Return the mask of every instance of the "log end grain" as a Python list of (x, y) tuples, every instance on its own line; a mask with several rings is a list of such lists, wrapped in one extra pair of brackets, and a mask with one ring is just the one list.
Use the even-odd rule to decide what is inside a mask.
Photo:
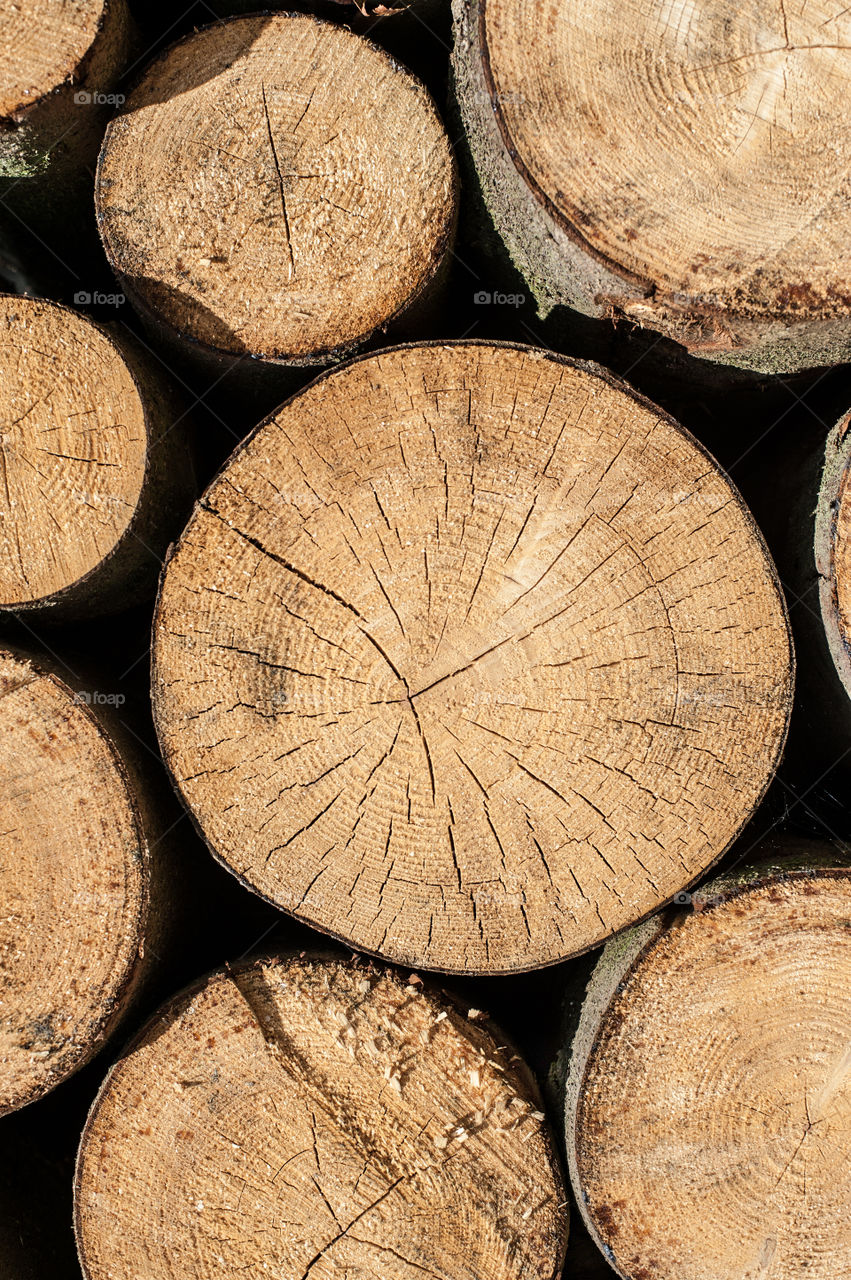
[(153, 591), (167, 527), (173, 527), (191, 501), (195, 483), (182, 423), (174, 429), (160, 386), (129, 347), (83, 315), (48, 301), (0, 294), (0, 600), (0, 609), (93, 612), (124, 606), (145, 590)]
[(3, 888), (3, 911), (0, 920), (0, 1115), (38, 1098), (83, 1064), (96, 1052), (125, 1008), (140, 971), (148, 911), (148, 853), (133, 794), (112, 742), (90, 711), (61, 680), (26, 657), (4, 650), (0, 655), (0, 872)]
[(163, 1009), (107, 1078), (83, 1135), (77, 1171), (76, 1218), (80, 1254), (87, 1280), (127, 1274), (139, 1280), (164, 1280), (182, 1266), (222, 1280), (244, 1272), (319, 1279), (343, 1274), (409, 1280), (426, 1275), (442, 1280), (549, 1280), (560, 1272), (567, 1227), (558, 1161), (531, 1077), (490, 1031), (418, 982), (353, 961), (291, 957), (221, 971)]
[(449, 142), (432, 101), (423, 86), (387, 54), (347, 29), (302, 14), (239, 17), (191, 35), (157, 58), (108, 131), (97, 174), (97, 212), (107, 255), (141, 309), (167, 330), (190, 340), (199, 350), (232, 359), (243, 355), (273, 362), (311, 364), (357, 346), (427, 295), (446, 261), (456, 218), (456, 175)]
[(693, 911), (664, 922), (660, 917), (607, 947), (590, 984), (576, 1041), (567, 1095), (567, 1147), (574, 1187), (584, 1218), (618, 1275), (632, 1280), (753, 1280), (804, 1275), (829, 1280), (851, 1267), (847, 1144), (851, 1110), (849, 1028), (851, 980), (848, 933), (851, 917), (851, 873), (847, 858), (821, 858), (811, 849), (789, 861), (712, 883), (695, 894)]
[(669, 5), (642, 10), (604, 0), (565, 5), (561, 0), (479, 0), (457, 5), (456, 78), (473, 157), (491, 214), (511, 253), (546, 307), (563, 302), (596, 316), (622, 317), (670, 336), (697, 356), (766, 372), (785, 372), (848, 359), (851, 348), (848, 205), (844, 184), (850, 156), (842, 126), (850, 83), (846, 51), (851, 39), (851, 17), (820, 2), (797, 11), (733, 5), (724, 0), (685, 10)]
[(705, 871), (735, 837), (769, 782), (785, 737), (793, 679), (787, 620), (773, 568), (742, 500), (714, 462), (678, 424), (597, 370), (526, 348), (464, 342), (398, 348), (355, 362), (315, 382), (259, 427), (207, 491), (166, 568), (155, 621), (153, 705), (164, 758), (215, 853), (248, 886), (322, 930), (401, 963), (447, 971), (512, 972), (548, 964), (585, 950), (653, 910)]

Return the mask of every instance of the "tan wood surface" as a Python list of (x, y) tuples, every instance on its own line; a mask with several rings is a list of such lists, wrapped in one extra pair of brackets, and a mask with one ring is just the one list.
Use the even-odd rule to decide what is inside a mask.
[(248, 354), (273, 361), (322, 359), (334, 350), (353, 347), (402, 312), (431, 285), (446, 256), (455, 222), (456, 178), (448, 139), (427, 90), (387, 54), (344, 28), (303, 15), (278, 14), (234, 19), (185, 38), (155, 61), (106, 135), (97, 184), (98, 214), (107, 255), (144, 307), (171, 329), (202, 347), (230, 355)]
[(774, 571), (742, 501), (710, 457), (676, 423), (597, 371), (526, 348), (464, 343), (397, 348), (326, 375), (272, 416), (234, 456), (203, 498), (166, 569), (155, 621), (154, 710), (166, 762), (217, 856), (250, 887), (315, 926), (403, 963), (454, 971), (507, 972), (548, 964), (588, 948), (648, 913), (702, 873), (734, 838), (769, 782), (783, 742), (791, 697), (790, 641)]
[(587, 1222), (619, 1275), (635, 1280), (756, 1280), (834, 1280), (851, 1267), (847, 1154), (851, 1109), (849, 1027), (851, 1008), (848, 932), (851, 915), (851, 869), (819, 862), (818, 847), (794, 865), (708, 884), (695, 897), (695, 910), (667, 921), (658, 918), (607, 947), (588, 989), (568, 1087), (567, 1144), (577, 1197)]
[(56, 676), (21, 654), (0, 651), (0, 878), (4, 902), (0, 916), (0, 1114), (38, 1098), (87, 1061), (102, 1044), (126, 1006), (141, 969), (148, 918), (149, 881), (148, 850), (135, 795), (113, 743), (88, 706)]
[(166, 1006), (111, 1072), (88, 1121), (78, 1162), (76, 1209), (79, 1249), (88, 1280), (131, 1275), (137, 1280), (179, 1280), (200, 1274), (215, 1280), (246, 1274), (329, 1280), (382, 1277), (386, 1280), (538, 1280), (558, 1276), (567, 1232), (563, 1187), (546, 1120), (530, 1077), (518, 1059), (480, 1023), (478, 1011), (462, 1012), (415, 980), (349, 961), (291, 957), (215, 973), (188, 994)]

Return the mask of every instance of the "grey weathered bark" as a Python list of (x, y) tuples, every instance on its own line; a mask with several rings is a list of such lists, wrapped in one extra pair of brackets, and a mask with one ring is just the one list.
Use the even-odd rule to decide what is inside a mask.
[(843, 414), (830, 431), (821, 431), (814, 423), (790, 416), (785, 427), (768, 435), (764, 448), (753, 450), (744, 479), (759, 521), (766, 534), (788, 596), (796, 644), (799, 654), (799, 749), (807, 758), (796, 761), (815, 776), (838, 764), (851, 769), (851, 501), (848, 482), (851, 471), (851, 412)]

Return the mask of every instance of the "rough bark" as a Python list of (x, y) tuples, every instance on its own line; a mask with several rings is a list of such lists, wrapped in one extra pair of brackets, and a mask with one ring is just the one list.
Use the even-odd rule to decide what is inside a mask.
[(36, 1100), (90, 1060), (108, 1040), (156, 971), (179, 899), (179, 883), (170, 860), (160, 809), (130, 739), (98, 689), (72, 689), (48, 660), (6, 648), (0, 655), (0, 809), (2, 813), (0, 847), (5, 906), (0, 932), (2, 1002), (0, 1020), (0, 1115)]
[(401, 347), (355, 361), (317, 380), (258, 428), (209, 487), (166, 566), (154, 622), (153, 700), (163, 757), (215, 855), (249, 887), (314, 926), (398, 962), (453, 972), (519, 972), (578, 954), (651, 911), (699, 876), (727, 848), (762, 796), (782, 749), (791, 699), (791, 653), (784, 605), (763, 543), (737, 492), (706, 452), (676, 423), (600, 370), (522, 346), (465, 342)]
[(440, 1280), (553, 1280), (561, 1271), (567, 1226), (559, 1165), (534, 1082), (522, 1063), (472, 1009), (466, 1012), (419, 981), (359, 961), (302, 954), (220, 970), (163, 1008), (108, 1075), (83, 1133), (76, 1179), (76, 1229), (86, 1280), (126, 1274), (141, 1280), (164, 1280), (183, 1264), (220, 1278), (248, 1271), (315, 1278), (347, 1273), (407, 1280), (426, 1274)]
[(529, 0), (455, 0), (454, 94), (465, 128), (483, 215), (545, 315), (562, 305), (592, 317), (624, 318), (674, 340), (702, 359), (766, 373), (788, 372), (846, 361), (851, 355), (851, 297), (848, 293), (847, 157), (829, 144), (844, 113), (848, 16), (809, 8), (788, 16), (782, 6), (756, 30), (751, 13), (721, 1), (702, 7), (687, 24), (644, 19), (606, 0), (570, 6), (551, 0), (543, 7)]
[(572, 1040), (564, 1097), (566, 1151), (576, 1199), (587, 1227), (617, 1274), (630, 1280), (760, 1280), (764, 1277), (833, 1277), (849, 1268), (848, 1191), (842, 1165), (849, 1100), (847, 931), (851, 892), (850, 859), (819, 842), (783, 839), (781, 851), (697, 889), (688, 907), (659, 915), (608, 944), (590, 980)]
[(183, 523), (196, 493), (186, 416), (160, 374), (125, 330), (102, 328), (82, 314), (48, 301), (0, 294), (0, 413), (7, 424), (0, 445), (2, 465), (0, 543), (0, 612), (35, 612), (60, 619), (121, 609), (153, 594), (165, 549)]
[(189, 355), (220, 368), (263, 363), (287, 370), (326, 364), (359, 347), (389, 326), (418, 325), (442, 285), (456, 222), (457, 179), (449, 142), (433, 103), (423, 86), (383, 51), (344, 28), (303, 15), (270, 14), (232, 19), (188, 36), (156, 59), (107, 133), (99, 164), (96, 191), (98, 221), (108, 258), (143, 315)]

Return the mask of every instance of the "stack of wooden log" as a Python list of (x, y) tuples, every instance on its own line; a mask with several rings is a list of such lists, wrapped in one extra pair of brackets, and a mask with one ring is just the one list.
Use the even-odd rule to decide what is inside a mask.
[(18, 0), (0, 13), (0, 1279), (558, 1280), (833, 1280), (851, 1273), (851, 495), (851, 250), (845, 93), (851, 84), (851, 13), (838, 7), (532, 0), (305, 1), (260, 12), (236, 0), (187, 9), (117, 0)]

